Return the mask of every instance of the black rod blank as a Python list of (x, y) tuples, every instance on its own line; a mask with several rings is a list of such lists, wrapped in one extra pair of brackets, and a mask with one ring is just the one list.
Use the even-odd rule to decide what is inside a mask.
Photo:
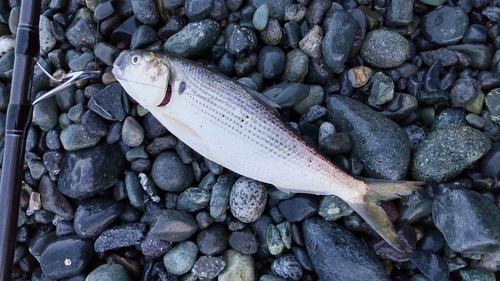
[(12, 280), (13, 257), (14, 255), (21, 187), (27, 130), (31, 122), (32, 115), (31, 94), (32, 79), (34, 63), (39, 53), (39, 33), (38, 29), (41, 4), (41, 0), (22, 0), (20, 18), (16, 38), (14, 66), (9, 105), (7, 110), (4, 153), (2, 168), (0, 188), (0, 281)]

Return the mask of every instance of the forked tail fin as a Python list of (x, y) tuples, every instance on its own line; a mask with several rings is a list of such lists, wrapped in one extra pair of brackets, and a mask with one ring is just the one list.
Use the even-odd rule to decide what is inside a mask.
[(414, 191), (419, 189), (425, 182), (405, 181), (395, 181), (360, 178), (368, 187), (366, 194), (357, 198), (353, 198), (347, 202), (386, 242), (399, 251), (404, 252), (411, 250), (406, 247), (408, 247), (398, 236), (395, 231), (394, 227), (387, 214), (377, 203), (379, 201), (384, 201), (399, 198), (402, 196), (410, 195)]

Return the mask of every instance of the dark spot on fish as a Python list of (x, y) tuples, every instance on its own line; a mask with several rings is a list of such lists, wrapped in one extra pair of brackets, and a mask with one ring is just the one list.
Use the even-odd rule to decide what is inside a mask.
[(184, 81), (181, 81), (179, 85), (179, 94), (181, 94), (185, 91), (186, 87), (186, 85)]
[(170, 85), (169, 84), (165, 93), (165, 95), (162, 101), (158, 106), (163, 106), (167, 105), (170, 101), (172, 94), (172, 90)]

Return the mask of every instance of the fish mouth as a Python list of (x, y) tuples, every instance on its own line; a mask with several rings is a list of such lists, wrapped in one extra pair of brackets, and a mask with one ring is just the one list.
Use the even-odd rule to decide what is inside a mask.
[(122, 51), (119, 55), (115, 60), (113, 64), (113, 67), (111, 71), (115, 77), (115, 78), (120, 79), (123, 77), (123, 73), (124, 73), (123, 69), (124, 59), (126, 52), (127, 51)]

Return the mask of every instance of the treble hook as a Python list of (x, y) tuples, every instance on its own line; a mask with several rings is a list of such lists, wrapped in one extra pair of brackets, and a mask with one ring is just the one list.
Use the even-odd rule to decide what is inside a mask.
[(56, 82), (61, 84), (47, 92), (42, 95), (34, 100), (32, 104), (34, 105), (48, 98), (69, 87), (75, 83), (79, 80), (83, 79), (87, 79), (99, 76), (102, 74), (99, 70), (86, 70), (67, 73), (67, 74), (60, 78), (55, 78), (49, 73), (40, 65), (38, 61), (36, 61), (38, 66), (48, 77)]

